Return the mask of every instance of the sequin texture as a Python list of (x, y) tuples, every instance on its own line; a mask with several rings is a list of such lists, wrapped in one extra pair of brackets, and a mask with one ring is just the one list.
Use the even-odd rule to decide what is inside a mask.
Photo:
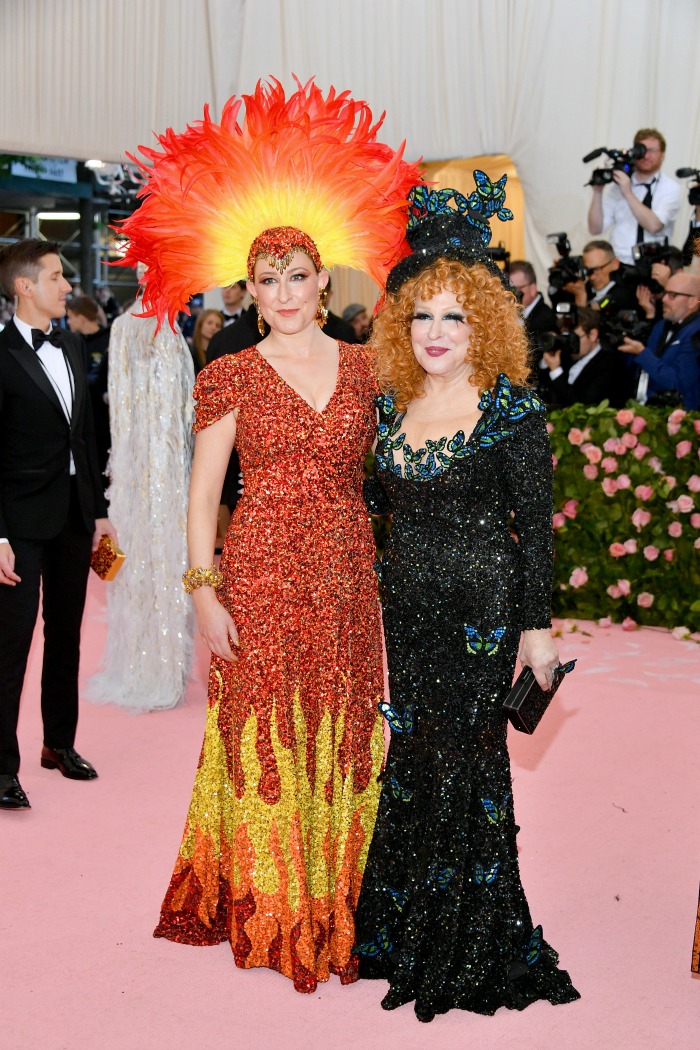
[(495, 390), (482, 398), (480, 423), (442, 469), (406, 477), (389, 461), (386, 445), (395, 429), (395, 408), (390, 397), (379, 398), (380, 426), (375, 497), (387, 499), (394, 518), (380, 571), (392, 703), (381, 705), (391, 728), (391, 740), (374, 839), (371, 846), (356, 918), (361, 977), (389, 979), (391, 987), (382, 1004), (388, 1010), (413, 1000), (421, 1020), (456, 1007), (490, 1015), (501, 1006), (519, 1009), (540, 998), (559, 1004), (579, 998), (566, 972), (557, 969), (557, 955), (533, 925), (520, 880), (503, 700), (511, 684), (521, 630), (549, 627), (552, 565), (551, 522), (551, 456), (542, 407), (530, 393), (500, 376)]
[(210, 944), (230, 940), (237, 966), (273, 968), (291, 978), (298, 991), (310, 992), (333, 971), (346, 983), (356, 980), (354, 913), (378, 803), (378, 776), (383, 752), (381, 719), (377, 707), (383, 693), (379, 613), (372, 533), (362, 501), (363, 460), (374, 434), (374, 384), (362, 349), (340, 344), (338, 382), (327, 408), (316, 413), (276, 372), (254, 348), (220, 359), (201, 371), (195, 390), (198, 430), (238, 407), (236, 444), (244, 473), (244, 494), (234, 512), (220, 563), (225, 580), (217, 594), (238, 627), (240, 638), (237, 663), (212, 658), (205, 737), (182, 845), (155, 935), (187, 943)]

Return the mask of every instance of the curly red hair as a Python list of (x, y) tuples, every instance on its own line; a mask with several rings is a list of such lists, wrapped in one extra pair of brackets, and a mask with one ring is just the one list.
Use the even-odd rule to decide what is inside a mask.
[(499, 373), (504, 372), (515, 385), (525, 383), (529, 373), (527, 340), (515, 296), (504, 288), (500, 280), (482, 264), (468, 265), (441, 257), (406, 282), (395, 295), (389, 296), (374, 321), (370, 346), (374, 356), (376, 373), (381, 389), (394, 394), (398, 410), (404, 410), (409, 402), (424, 395), (425, 372), (413, 354), (410, 330), (416, 299), (426, 301), (445, 290), (452, 292), (466, 313), (472, 330), (471, 342), (466, 357), (473, 370), (469, 382), (481, 392), (493, 387)]

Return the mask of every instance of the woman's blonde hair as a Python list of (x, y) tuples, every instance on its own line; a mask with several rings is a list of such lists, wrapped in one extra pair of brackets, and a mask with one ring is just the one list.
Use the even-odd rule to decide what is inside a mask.
[(385, 304), (374, 321), (370, 346), (374, 355), (376, 371), (381, 390), (394, 394), (398, 410), (404, 410), (413, 399), (423, 396), (425, 372), (414, 356), (411, 338), (411, 323), (417, 298), (426, 301), (445, 290), (453, 293), (464, 310), (473, 331), (466, 359), (474, 370), (469, 382), (482, 392), (493, 387), (499, 373), (504, 372), (515, 385), (525, 382), (529, 373), (527, 340), (515, 296), (504, 288), (499, 278), (491, 274), (482, 263), (470, 265), (440, 257), (414, 277), (406, 281), (396, 294), (388, 296)]

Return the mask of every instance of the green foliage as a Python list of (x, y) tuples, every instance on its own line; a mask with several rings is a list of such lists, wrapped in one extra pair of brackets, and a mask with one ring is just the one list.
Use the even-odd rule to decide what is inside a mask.
[(593, 407), (578, 405), (549, 414), (550, 437), (555, 464), (554, 487), (555, 573), (553, 612), (556, 616), (596, 619), (606, 616), (617, 622), (629, 618), (642, 625), (685, 626), (692, 631), (700, 630), (700, 476), (699, 450), (700, 413), (637, 406), (617, 411), (605, 404)]

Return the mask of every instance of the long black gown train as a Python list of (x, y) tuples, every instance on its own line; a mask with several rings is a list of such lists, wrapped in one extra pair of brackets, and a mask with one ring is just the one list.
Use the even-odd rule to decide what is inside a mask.
[(355, 921), (361, 977), (389, 979), (391, 987), (382, 1005), (389, 1009), (414, 999), (421, 1020), (456, 1007), (490, 1015), (501, 1006), (519, 1009), (540, 998), (561, 1004), (579, 998), (566, 972), (556, 968), (558, 956), (533, 925), (520, 880), (503, 700), (511, 685), (521, 630), (549, 627), (552, 569), (551, 514), (551, 457), (542, 404), (527, 389), (515, 387), (501, 374), (494, 392), (482, 396), (480, 422), (466, 442), (462, 433), (415, 451), (405, 444), (401, 421), (390, 397), (381, 397), (376, 473), (394, 517), (380, 572), (392, 705), (382, 705), (392, 731), (377, 820)]

